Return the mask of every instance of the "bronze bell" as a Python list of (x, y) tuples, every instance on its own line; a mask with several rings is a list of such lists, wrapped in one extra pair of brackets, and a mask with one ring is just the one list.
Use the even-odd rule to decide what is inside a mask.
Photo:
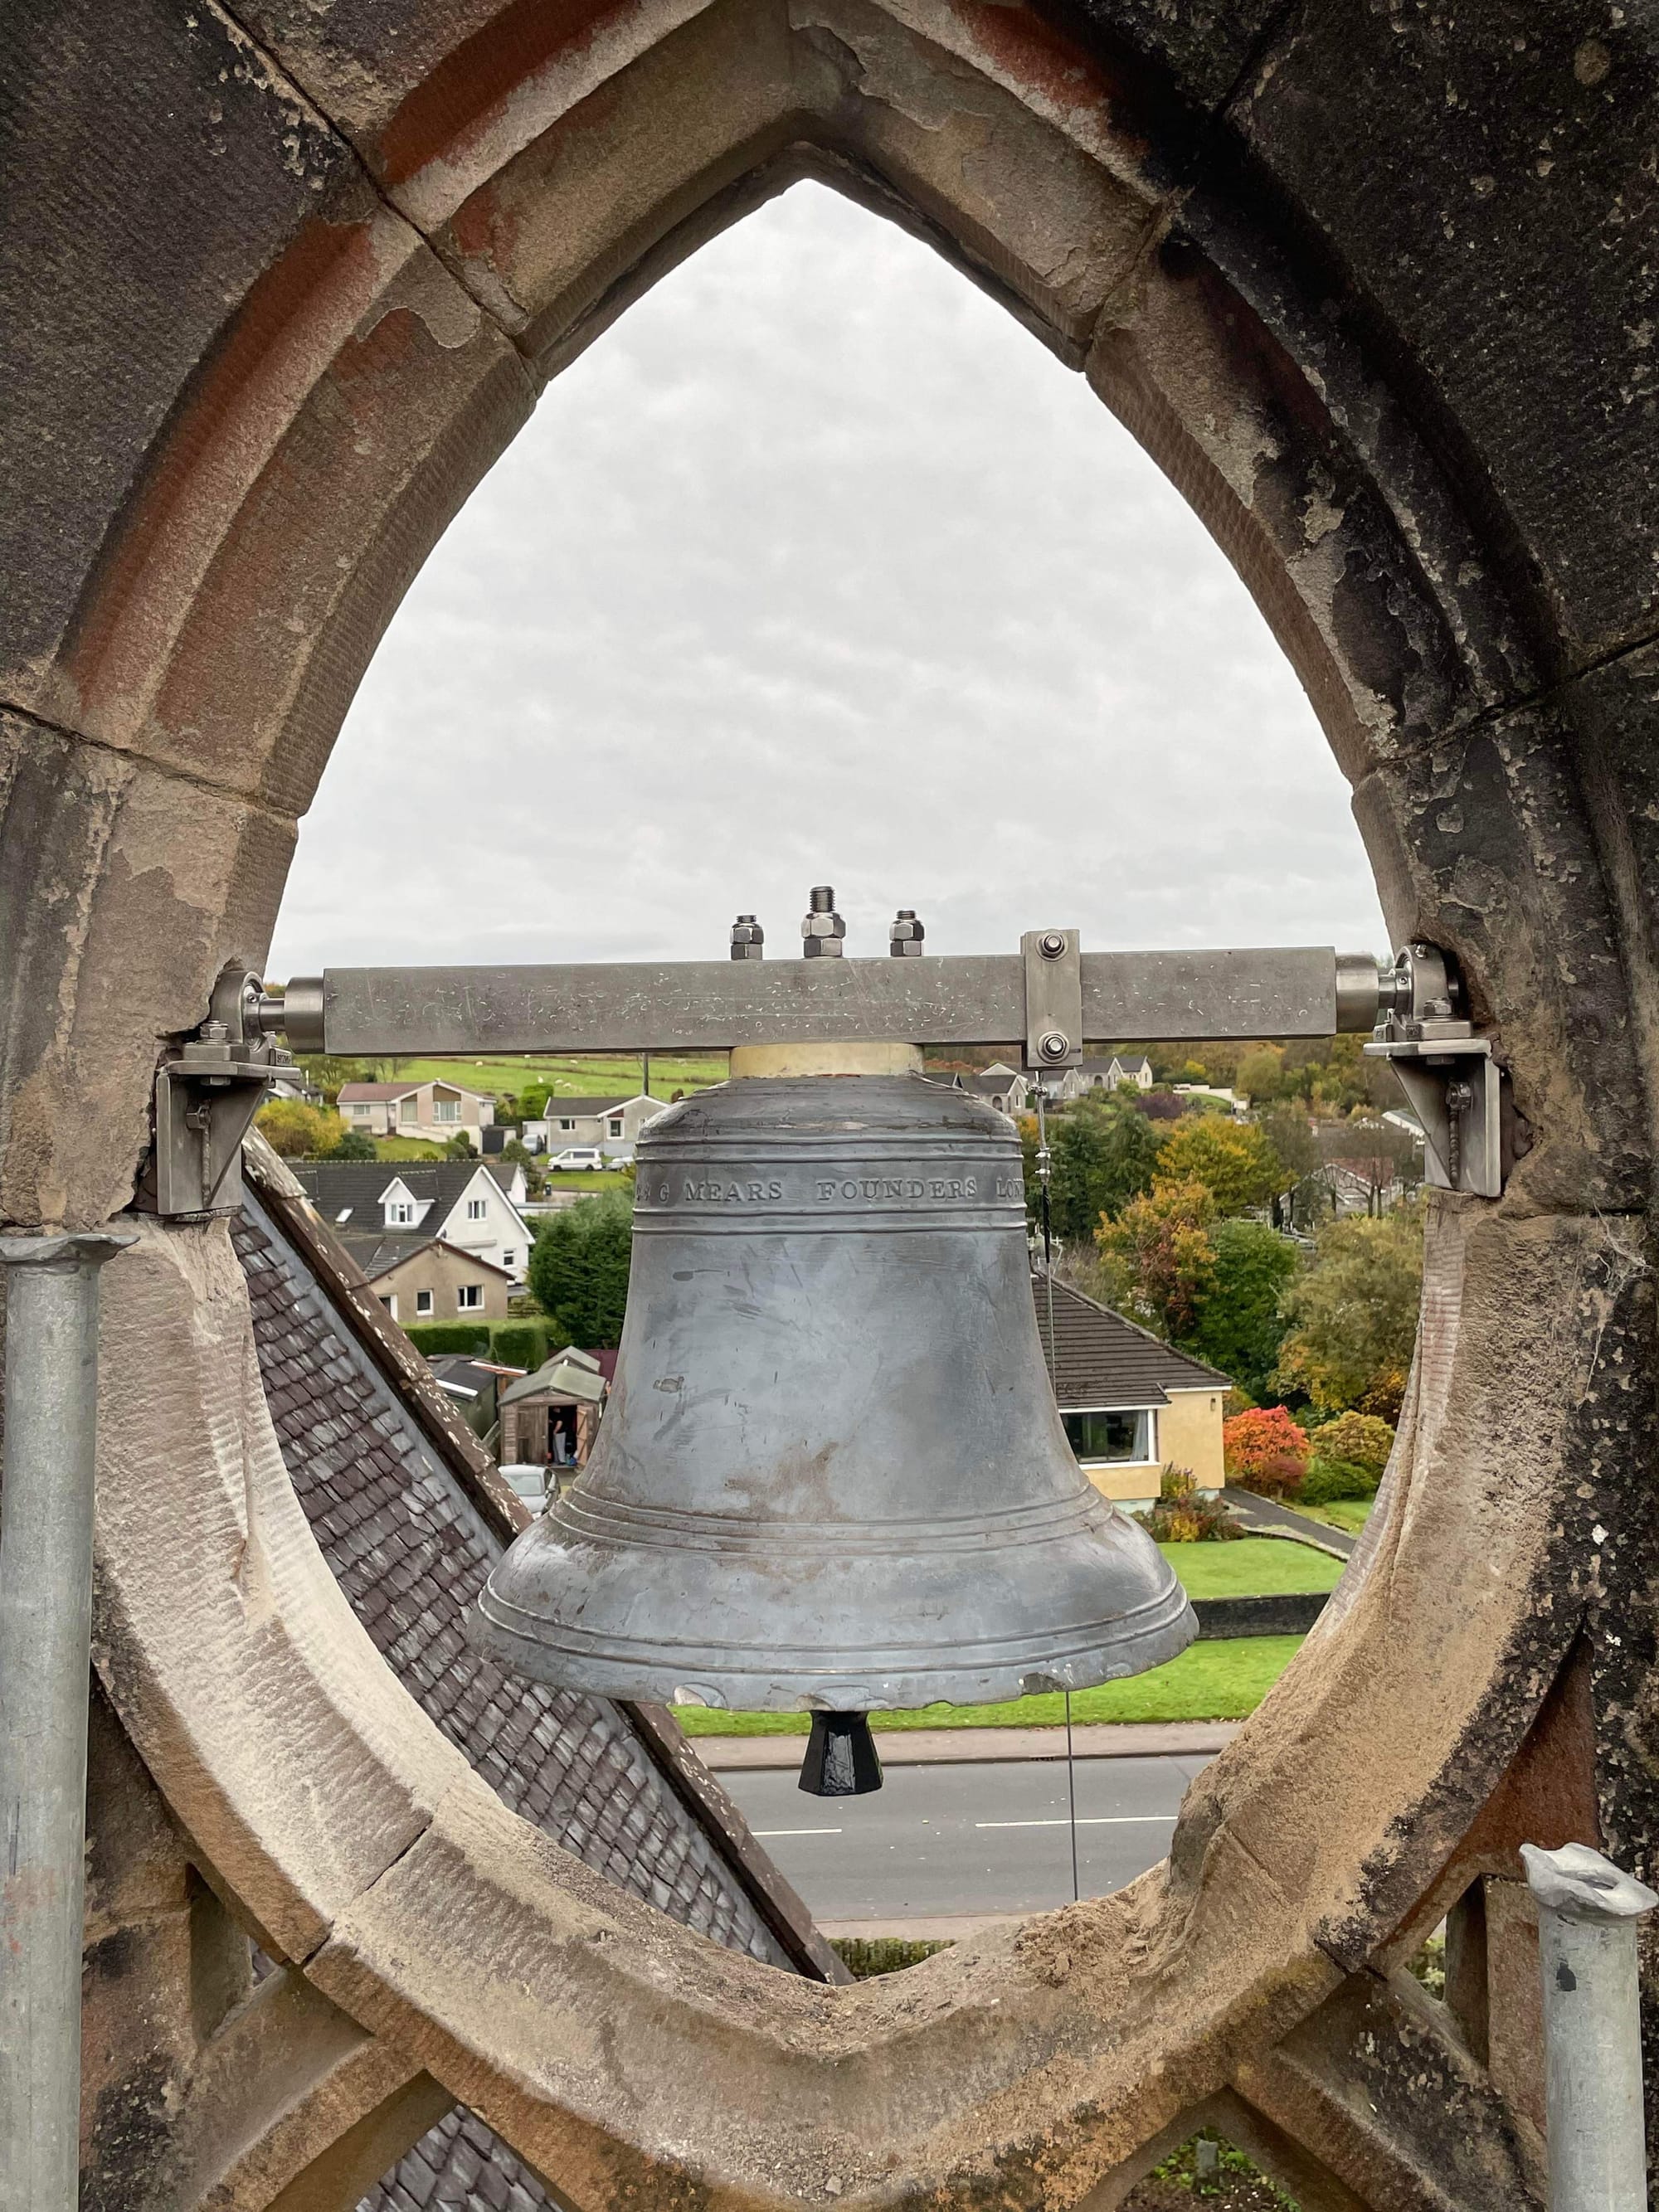
[[(841, 1716), (1081, 1688), (1167, 1662), (1196, 1633), (1185, 1594), (1153, 1540), (1089, 1485), (1066, 1443), (1044, 1369), (1030, 1294), (1020, 1145), (1008, 1121), (970, 1096), (913, 1074), (736, 1079), (668, 1109), (640, 1133), (629, 1305), (609, 1407), (586, 1470), (498, 1562), (480, 1599), (473, 1634), (523, 1674), (608, 1697)], [(880, 1785), (866, 1729), (817, 1729), (810, 1788), (842, 1795)]]

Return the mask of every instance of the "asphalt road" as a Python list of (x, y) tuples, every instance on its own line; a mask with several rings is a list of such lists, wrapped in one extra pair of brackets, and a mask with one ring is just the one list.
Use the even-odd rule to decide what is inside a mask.
[[(885, 1921), (1045, 1910), (1072, 1899), (1073, 1886), (1066, 1765), (1047, 1761), (890, 1767), (883, 1790), (858, 1799), (824, 1800), (800, 1793), (793, 1773), (771, 1771), (725, 1772), (720, 1778), (787, 1879), (823, 1922)], [(1075, 1764), (1080, 1893), (1102, 1895), (1127, 1883), (1165, 1855), (1176, 1813), (1188, 1783), (1207, 1762), (1204, 1756), (1085, 1759)]]

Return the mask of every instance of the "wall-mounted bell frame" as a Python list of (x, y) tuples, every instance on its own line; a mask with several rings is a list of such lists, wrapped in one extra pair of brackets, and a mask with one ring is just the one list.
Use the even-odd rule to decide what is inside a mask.
[(240, 1143), (289, 1047), (343, 1055), (729, 1050), (734, 1079), (667, 1111), (640, 1134), (629, 1304), (610, 1414), (580, 1480), (497, 1561), (468, 1632), (523, 1673), (599, 1694), (814, 1712), (802, 1789), (840, 1796), (880, 1787), (870, 1710), (1085, 1686), (1171, 1657), (1194, 1633), (1185, 1595), (1149, 1538), (1093, 1492), (1072, 1458), (1045, 1382), (1030, 1293), (1018, 1140), (988, 1107), (921, 1077), (921, 1046), (1012, 1045), (1039, 1074), (1078, 1066), (1088, 1042), (1374, 1035), (1366, 1050), (1391, 1059), (1425, 1128), (1431, 1181), (1491, 1196), (1502, 1188), (1499, 1074), (1443, 954), (1416, 943), (1390, 967), (1327, 949), (1085, 955), (1074, 928), (1026, 932), (1018, 957), (929, 957), (913, 909), (895, 918), (884, 959), (849, 960), (832, 888), (812, 890), (796, 962), (768, 962), (758, 919), (738, 915), (724, 962), (330, 970), (272, 992), (240, 969), (222, 975), (205, 1024), (158, 1072), (152, 1203), (170, 1218), (228, 1212), (240, 1201)]
[(1418, 940), (1403, 948), (1380, 981), (1379, 1020), (1373, 1041), (1364, 1048), (1367, 1054), (1389, 1059), (1425, 1135), (1426, 1180), (1436, 1187), (1484, 1197), (1501, 1195), (1507, 1170), (1503, 1073), (1492, 1055), (1491, 1040), (1477, 1032), (1468, 1017), (1462, 981), (1445, 952)]
[(269, 988), (246, 969), (228, 969), (216, 989), (209, 1019), (157, 1074), (156, 1146), (146, 1200), (166, 1217), (231, 1212), (240, 1200), (236, 1149), (272, 1077), (293, 1065), (283, 1050), (355, 1056), (722, 1051), (750, 1045), (859, 1043), (1022, 1048), (1028, 1068), (1057, 1073), (1079, 1063), (1090, 1042), (1303, 1037), (1374, 1031), (1366, 1049), (1390, 1059), (1425, 1130), (1431, 1182), (1492, 1197), (1503, 1187), (1498, 1074), (1489, 1043), (1466, 1019), (1455, 969), (1431, 945), (1407, 946), (1392, 967), (1322, 947), (1087, 953), (1074, 928), (1026, 932), (1018, 955), (927, 956), (922, 923), (906, 908), (890, 927), (889, 958), (843, 957), (842, 936), (815, 936), (835, 915), (833, 890), (820, 886), (808, 911), (802, 951), (817, 943), (819, 957), (768, 961), (760, 923), (739, 915), (725, 960), (493, 967), (340, 968)]
[(294, 1069), (293, 1059), (258, 1025), (258, 1009), (264, 993), (258, 977), (236, 966), (223, 971), (212, 994), (209, 1018), (157, 1070), (154, 1097), (155, 1138), (150, 1161), (137, 1195), (138, 1206), (167, 1218), (196, 1218), (234, 1213), (242, 1203), (241, 1146), (276, 1078)]

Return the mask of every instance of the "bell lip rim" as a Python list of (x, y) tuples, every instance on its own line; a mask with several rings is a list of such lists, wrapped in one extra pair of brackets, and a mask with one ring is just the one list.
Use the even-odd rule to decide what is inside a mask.
[[(1034, 1656), (1018, 1666), (1005, 1661), (973, 1668), (833, 1668), (757, 1664), (751, 1668), (644, 1664), (588, 1657), (528, 1638), (499, 1622), (484, 1610), (483, 1593), (464, 1618), (467, 1644), (521, 1676), (550, 1686), (623, 1702), (662, 1704), (671, 1711), (800, 1712), (915, 1711), (939, 1703), (958, 1706), (1012, 1702), (1028, 1695), (1079, 1692), (1143, 1674), (1176, 1657), (1199, 1638), (1199, 1623), (1190, 1601), (1178, 1580), (1174, 1586), (1178, 1605), (1127, 1638), (1117, 1635), (1106, 1643), (1085, 1634), (1047, 1665)], [(677, 1692), (688, 1684), (719, 1692), (725, 1702), (679, 1700)], [(882, 1677), (882, 1695), (860, 1703), (859, 1675)], [(1109, 1653), (1121, 1658), (1127, 1645), (1137, 1654), (1133, 1666), (1097, 1664)], [(1024, 1685), (1033, 1673), (1054, 1677), (1048, 1689), (1034, 1692)], [(547, 1662), (561, 1659), (569, 1662), (556, 1669)]]
[[(467, 1632), (538, 1652), (561, 1652), (571, 1662), (617, 1674), (648, 1674), (684, 1682), (693, 1677), (791, 1677), (820, 1684), (882, 1671), (909, 1679), (925, 1674), (1004, 1674), (1007, 1677), (1066, 1664), (1077, 1656), (1155, 1639), (1176, 1625), (1192, 1627), (1179, 1651), (1198, 1636), (1199, 1620), (1186, 1590), (1172, 1574), (1170, 1584), (1131, 1608), (1048, 1631), (1003, 1637), (942, 1637), (933, 1644), (890, 1644), (883, 1662), (872, 1667), (870, 1644), (819, 1644), (763, 1648), (691, 1639), (676, 1644), (661, 1636), (647, 1641), (600, 1631), (573, 1631), (570, 1623), (514, 1606), (514, 1620), (499, 1612), (502, 1600), (488, 1582), (467, 1611)], [(978, 1663), (947, 1667), (945, 1654), (976, 1650), (984, 1655)], [(530, 1635), (517, 1621), (534, 1621), (560, 1637)], [(629, 1643), (635, 1648), (627, 1656), (612, 1656)], [(1145, 1666), (1161, 1666), (1161, 1659), (1148, 1659)]]

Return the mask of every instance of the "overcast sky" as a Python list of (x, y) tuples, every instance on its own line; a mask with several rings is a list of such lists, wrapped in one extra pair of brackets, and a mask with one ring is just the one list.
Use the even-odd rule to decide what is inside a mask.
[(735, 912), (759, 913), (772, 954), (794, 955), (809, 885), (833, 883), (854, 954), (882, 954), (895, 907), (916, 908), (936, 952), (1012, 951), (1025, 927), (1079, 926), (1086, 949), (1312, 942), (1383, 951), (1387, 937), (1342, 780), (1291, 669), (1230, 567), (1176, 494), (1075, 374), (921, 245), (823, 188), (804, 183), (694, 256), (567, 370), (447, 532), (392, 622), (353, 706), (300, 842), (270, 965), (276, 976), (352, 963), (721, 957)]

